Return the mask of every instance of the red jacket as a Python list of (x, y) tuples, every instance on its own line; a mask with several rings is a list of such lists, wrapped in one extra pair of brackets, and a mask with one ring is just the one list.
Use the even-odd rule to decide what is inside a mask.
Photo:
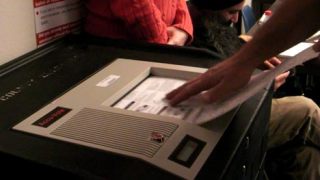
[(87, 0), (86, 6), (88, 11), (86, 16), (85, 31), (96, 36), (114, 38), (137, 40), (158, 43), (167, 43), (168, 39), (166, 28), (170, 26), (176, 27), (185, 31), (189, 36), (188, 42), (191, 42), (193, 30), (192, 23), (185, 0)]

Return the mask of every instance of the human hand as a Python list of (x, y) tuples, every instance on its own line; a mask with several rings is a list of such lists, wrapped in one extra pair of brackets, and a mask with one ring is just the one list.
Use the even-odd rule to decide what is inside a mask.
[(276, 57), (273, 57), (267, 60), (265, 60), (263, 64), (259, 66), (259, 69), (264, 69), (262, 70), (268, 69), (272, 69), (276, 67), (277, 66), (282, 63), (281, 60)]
[(244, 34), (241, 34), (240, 36), (239, 34), (239, 38), (246, 42), (249, 42), (252, 38), (252, 36)]
[(218, 101), (224, 99), (240, 88), (247, 84), (254, 69), (254, 67), (243, 65), (245, 64), (240, 64), (235, 61), (226, 60), (212, 67), (206, 72), (195, 78), (169, 93), (166, 97), (171, 105), (176, 105), (194, 95), (201, 93), (201, 97), (206, 103)]
[(176, 45), (181, 46), (185, 45), (186, 42), (188, 38), (188, 34), (184, 31), (178, 28), (171, 26), (167, 28), (167, 32), (169, 40), (168, 40), (167, 44), (170, 45)]
[[(288, 72), (285, 72), (275, 77), (274, 87), (274, 91), (276, 91), (280, 86), (284, 84), (287, 78), (290, 74), (290, 71), (286, 71)], [(268, 69), (274, 69), (274, 68), (282, 63), (282, 61), (276, 57), (273, 57), (269, 59), (264, 61), (264, 66)]]
[(286, 82), (286, 80), (290, 73), (290, 71), (288, 71), (286, 72), (281, 74), (277, 76), (276, 76), (274, 84), (274, 91), (275, 91), (282, 85)]

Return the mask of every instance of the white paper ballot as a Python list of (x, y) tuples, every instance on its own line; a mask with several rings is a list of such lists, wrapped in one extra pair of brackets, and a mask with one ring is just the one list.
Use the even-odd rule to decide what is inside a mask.
[(174, 107), (170, 106), (165, 99), (166, 94), (176, 88), (180, 86), (186, 82), (185, 80), (163, 77), (155, 76), (150, 76), (141, 83), (113, 106), (113, 107), (118, 108), (134, 111), (151, 114), (156, 114), (162, 116), (166, 116), (185, 120), (192, 123), (200, 121), (203, 119), (209, 119), (212, 114), (214, 114), (215, 109), (210, 104), (206, 104), (196, 97), (191, 98)]
[[(318, 37), (319, 39), (320, 35), (320, 31), (317, 31), (316, 33), (309, 37), (306, 41), (308, 41), (314, 38)], [(319, 41), (317, 40), (313, 41), (315, 42)]]
[(251, 97), (258, 93), (262, 89), (266, 87), (270, 83), (271, 83), (276, 76), (291, 69), (292, 68), (309, 60), (317, 57), (319, 53), (315, 52), (310, 46), (309, 48), (303, 51), (294, 57), (290, 59), (286, 60), (275, 68), (271, 70), (264, 71), (260, 73), (253, 75), (247, 85), (236, 92), (220, 103), (213, 103), (212, 106), (214, 108), (214, 112), (208, 116), (211, 118), (203, 119), (198, 119), (195, 123), (199, 124), (204, 123), (216, 118), (229, 111), (233, 109), (244, 102)]
[(252, 76), (248, 84), (244, 87), (240, 89), (223, 101), (218, 103), (205, 104), (201, 99), (199, 95), (192, 97), (176, 106), (172, 107), (168, 104), (164, 98), (167, 93), (185, 83), (186, 81), (177, 79), (153, 76), (150, 77), (145, 80), (114, 105), (113, 107), (118, 108), (145, 113), (161, 115), (162, 116), (168, 116), (184, 120), (191, 123), (202, 124), (214, 119), (237, 107), (248, 99), (256, 94), (270, 83), (271, 83), (276, 76), (306, 61), (316, 57), (319, 55), (312, 48), (308, 48), (296, 56), (285, 61), (274, 69), (261, 72)]
[(312, 46), (314, 44), (312, 43), (301, 42), (285, 51), (281, 53), (280, 52), (280, 57), (292, 57), (296, 55), (302, 51)]

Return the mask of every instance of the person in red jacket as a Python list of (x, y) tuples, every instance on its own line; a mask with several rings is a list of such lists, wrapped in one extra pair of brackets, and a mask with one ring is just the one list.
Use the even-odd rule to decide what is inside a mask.
[(85, 31), (91, 35), (110, 38), (131, 40), (174, 45), (184, 45), (192, 41), (193, 27), (189, 12), (185, 0), (87, 0), (86, 3), (87, 13), (85, 21)]

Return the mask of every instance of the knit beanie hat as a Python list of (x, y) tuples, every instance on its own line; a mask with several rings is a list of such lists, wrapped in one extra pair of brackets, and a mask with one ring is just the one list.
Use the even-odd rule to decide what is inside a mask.
[(243, 0), (190, 0), (191, 4), (200, 9), (203, 9), (216, 11), (226, 9), (240, 3), (241, 2), (245, 1)]

